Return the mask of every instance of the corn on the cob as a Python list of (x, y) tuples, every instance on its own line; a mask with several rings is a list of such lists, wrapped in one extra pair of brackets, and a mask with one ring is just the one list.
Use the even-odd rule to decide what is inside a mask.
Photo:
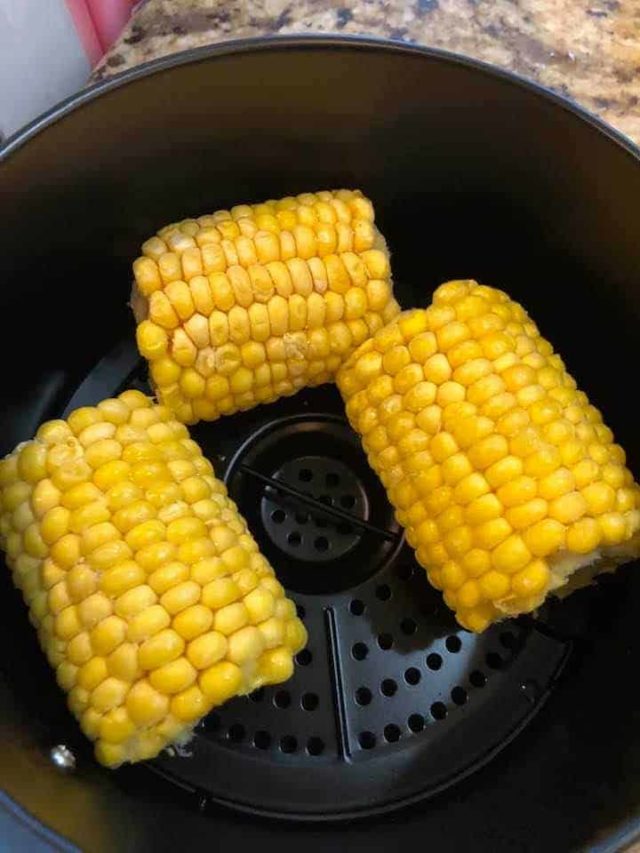
[(246, 205), (169, 225), (142, 246), (143, 255), (135, 261), (132, 304), (137, 322), (137, 343), (141, 354), (150, 361), (150, 377), (159, 400), (184, 423), (213, 419), (331, 380), (346, 356), (399, 311), (392, 294), (388, 256), (384, 240), (374, 226), (373, 205), (358, 191), (340, 191), (301, 195), (251, 206)]
[(96, 743), (96, 758), (108, 767), (152, 757), (168, 744), (186, 740), (196, 722), (214, 706), (261, 685), (285, 681), (293, 671), (292, 655), (306, 643), (305, 629), (226, 491), (182, 423), (175, 421), (167, 408), (155, 405), (138, 391), (127, 391), (116, 398), (74, 411), (67, 419), (45, 422), (34, 439), (20, 445), (0, 463), (0, 539), (42, 645), (84, 733)]
[(337, 378), (352, 426), (361, 433), (370, 463), (383, 480), (398, 518), (432, 585), (444, 591), (444, 598), (462, 626), (478, 633), (500, 618), (535, 610), (550, 592), (564, 594), (640, 554), (640, 491), (625, 463), (625, 453), (567, 370), (521, 306), (501, 292), (469, 281), (452, 281), (438, 288), (429, 309), (407, 311), (361, 346), (340, 371)]

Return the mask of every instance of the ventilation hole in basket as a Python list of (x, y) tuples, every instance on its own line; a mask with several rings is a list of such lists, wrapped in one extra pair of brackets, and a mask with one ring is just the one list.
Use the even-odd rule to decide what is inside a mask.
[(503, 665), (503, 660), (499, 654), (495, 652), (489, 652), (486, 656), (486, 662), (488, 667), (495, 670), (501, 669)]
[(298, 476), (300, 481), (305, 482), (310, 482), (313, 478), (313, 473), (309, 468), (304, 468), (299, 470)]
[(290, 735), (286, 735), (281, 738), (280, 743), (280, 750), (284, 753), (290, 754), (295, 752), (297, 748), (297, 740), (294, 736)]
[(390, 678), (386, 678), (381, 682), (380, 689), (383, 694), (388, 697), (392, 697), (397, 691), (397, 684), (395, 680)]
[(264, 750), (268, 749), (271, 744), (271, 736), (267, 731), (261, 730), (255, 733), (253, 740), (254, 746), (259, 749)]
[(401, 564), (396, 568), (395, 573), (397, 578), (402, 581), (408, 581), (412, 576), (414, 571), (414, 567), (410, 564)]
[(384, 583), (376, 588), (375, 594), (378, 599), (382, 601), (388, 601), (391, 597), (391, 590), (389, 586)]
[(287, 540), (290, 545), (296, 547), (300, 545), (302, 541), (302, 537), (298, 531), (293, 531), (288, 534)]
[(365, 706), (371, 703), (372, 697), (372, 693), (367, 687), (361, 686), (356, 690), (355, 695), (355, 699), (357, 703), (362, 706)]
[(319, 698), (317, 694), (313, 693), (304, 693), (301, 699), (301, 704), (304, 710), (311, 711), (315, 710), (317, 707), (319, 702)]
[(369, 650), (367, 644), (360, 642), (358, 642), (353, 645), (352, 650), (352, 655), (355, 659), (360, 661), (365, 659), (367, 657)]
[(391, 634), (383, 633), (378, 636), (377, 642), (379, 647), (383, 650), (388, 650), (392, 648), (393, 642), (393, 638)]
[(319, 737), (313, 736), (308, 739), (306, 749), (308, 754), (312, 756), (316, 756), (321, 755), (324, 751), (325, 746), (324, 741)]
[(455, 635), (450, 635), (452, 636), (447, 637), (445, 644), (448, 651), (452, 653), (458, 653), (462, 647), (462, 643), (459, 637)]
[(509, 650), (513, 650), (516, 645), (516, 638), (514, 634), (508, 631), (500, 634), (500, 642), (503, 647)]
[(457, 686), (452, 689), (451, 694), (452, 701), (457, 705), (461, 706), (466, 704), (468, 696), (467, 692), (462, 686)]
[(302, 525), (306, 524), (309, 520), (309, 516), (307, 513), (303, 513), (297, 512), (299, 513), (295, 513), (295, 520), (298, 524)]
[(329, 527), (329, 522), (323, 518), (314, 518), (314, 522), (316, 527), (322, 529)]
[(310, 664), (312, 660), (312, 653), (307, 649), (302, 649), (296, 656), (296, 663), (302, 666), (306, 666)]
[(296, 603), (296, 607), (297, 613), (298, 616), (301, 620), (305, 618), (306, 614), (306, 610), (304, 606), (302, 604)]
[(417, 733), (423, 731), (425, 723), (424, 717), (420, 714), (415, 713), (409, 716), (407, 724), (409, 728), (412, 732)]
[(410, 636), (416, 632), (417, 628), (417, 623), (411, 617), (406, 617), (401, 621), (400, 626), (401, 630), (405, 635)]
[(341, 506), (345, 509), (352, 509), (355, 505), (355, 497), (349, 494), (345, 494), (340, 497), (340, 502)]
[(279, 524), (283, 523), (286, 518), (286, 513), (280, 509), (276, 509), (271, 514), (271, 519), (274, 523)]
[(329, 548), (330, 544), (328, 539), (323, 536), (318, 536), (314, 541), (314, 547), (316, 551), (322, 552), (326, 552)]
[(441, 702), (436, 702), (431, 705), (430, 711), (433, 718), (437, 720), (441, 720), (447, 717), (447, 709), (445, 704)]
[(421, 679), (421, 674), (419, 670), (414, 667), (410, 667), (405, 671), (404, 676), (405, 681), (410, 685), (413, 686), (417, 685)]
[(250, 700), (254, 702), (261, 702), (264, 698), (265, 691), (264, 687), (260, 687), (253, 691), (249, 696)]
[(290, 693), (286, 690), (279, 690), (275, 695), (273, 701), (275, 706), (281, 709), (285, 709), (289, 707), (291, 703), (291, 698)]
[(337, 487), (340, 483), (340, 477), (337, 473), (333, 472), (329, 472), (325, 478), (325, 482), (327, 487), (333, 488)]
[(368, 750), (374, 748), (376, 743), (376, 737), (372, 732), (368, 731), (364, 731), (359, 734), (358, 739), (361, 748)]
[(384, 736), (385, 740), (389, 743), (393, 743), (397, 742), (400, 738), (401, 734), (401, 730), (397, 725), (393, 724), (387, 724), (384, 729)]
[(365, 605), (362, 601), (358, 599), (353, 599), (350, 603), (349, 609), (352, 614), (358, 616), (363, 614), (365, 609)]
[(439, 654), (435, 653), (431, 653), (426, 657), (426, 662), (429, 669), (436, 671), (440, 669), (442, 665), (442, 658)]
[(469, 678), (470, 683), (475, 687), (481, 688), (485, 686), (487, 682), (487, 678), (484, 673), (478, 670), (475, 670), (470, 673)]
[(240, 743), (245, 737), (246, 732), (244, 726), (238, 723), (235, 723), (229, 727), (228, 734), (228, 738), (231, 742), (236, 743)]

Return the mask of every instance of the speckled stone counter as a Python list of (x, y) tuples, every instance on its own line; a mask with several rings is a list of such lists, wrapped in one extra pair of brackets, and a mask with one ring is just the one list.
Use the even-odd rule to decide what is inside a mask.
[(182, 50), (234, 38), (293, 33), (329, 32), (374, 35), (445, 48), (481, 59), (524, 75), (576, 100), (640, 143), (640, 3), (636, 0), (292, 0), (148, 0), (139, 7), (121, 37), (93, 74), (96, 80), (151, 59)]

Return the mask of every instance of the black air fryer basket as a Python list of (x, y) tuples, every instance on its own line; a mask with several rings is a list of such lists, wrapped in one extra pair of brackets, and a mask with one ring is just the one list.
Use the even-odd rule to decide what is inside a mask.
[[(142, 765), (109, 772), (98, 767), (64, 704), (7, 571), (2, 573), (0, 720), (2, 735), (0, 832), (16, 850), (75, 845), (87, 850), (231, 849), (232, 845), (274, 843), (284, 850), (430, 845), (438, 850), (520, 850), (615, 849), (634, 837), (640, 822), (640, 725), (635, 680), (639, 663), (640, 576), (634, 565), (561, 603), (551, 602), (534, 618), (506, 621), (477, 636), (461, 629), (417, 565), (333, 387), (325, 386), (192, 430), (297, 606), (310, 635), (291, 682), (233, 700), (201, 721), (190, 745)], [(360, 187), (373, 199), (392, 252), (396, 294), (403, 306), (425, 305), (440, 280), (469, 276), (506, 289), (526, 305), (627, 448), (632, 469), (640, 471), (639, 416), (631, 400), (640, 308), (640, 162), (633, 146), (568, 103), (510, 76), (443, 53), (372, 41), (319, 38), (238, 43), (172, 57), (86, 91), (8, 143), (0, 162), (4, 331), (0, 344), (4, 368), (1, 452), (30, 436), (42, 421), (133, 387), (148, 390), (127, 304), (131, 261), (143, 239), (167, 221), (231, 204), (327, 187)]]

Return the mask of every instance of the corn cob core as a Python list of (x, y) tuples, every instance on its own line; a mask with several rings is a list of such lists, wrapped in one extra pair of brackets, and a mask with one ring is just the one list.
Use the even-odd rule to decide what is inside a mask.
[(167, 226), (142, 246), (143, 256), (135, 260), (132, 305), (137, 322), (138, 351), (150, 362), (151, 380), (158, 397), (184, 424), (213, 419), (331, 380), (345, 357), (400, 310), (392, 295), (388, 255), (383, 238), (375, 228), (372, 204), (358, 191), (342, 190), (303, 195), (251, 206), (245, 205)]
[(523, 309), (502, 292), (468, 281), (451, 281), (438, 288), (429, 309), (407, 311), (354, 352), (337, 377), (351, 424), (361, 435), (371, 465), (383, 480), (398, 520), (433, 586), (444, 591), (444, 598), (462, 626), (478, 633), (500, 618), (535, 610), (550, 592), (562, 593), (589, 582), (597, 574), (639, 555), (640, 492), (625, 464), (625, 454), (588, 400)]
[(306, 632), (234, 504), (183, 424), (174, 420), (167, 408), (155, 405), (138, 391), (126, 391), (117, 398), (74, 411), (66, 421), (56, 420), (41, 425), (35, 439), (20, 445), (0, 463), (0, 540), (43, 647), (84, 733), (96, 743), (96, 758), (107, 766), (153, 757), (168, 744), (187, 740), (195, 723), (211, 709), (233, 696), (288, 679), (293, 669), (292, 655), (306, 643)]

